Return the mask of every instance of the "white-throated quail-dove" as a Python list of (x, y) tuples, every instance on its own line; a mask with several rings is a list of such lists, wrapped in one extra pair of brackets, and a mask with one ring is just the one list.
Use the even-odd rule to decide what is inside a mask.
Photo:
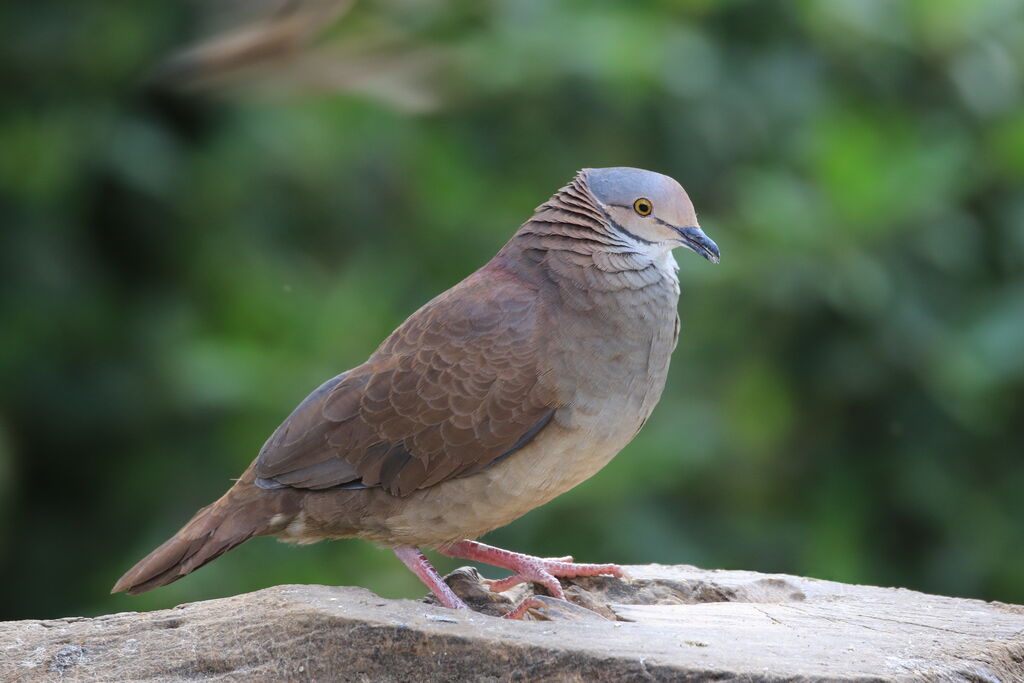
[[(591, 477), (634, 438), (660, 398), (679, 331), (677, 265), (671, 250), (682, 245), (717, 263), (719, 248), (700, 230), (692, 204), (682, 187), (669, 176), (633, 168), (586, 169), (540, 206), (489, 263), (415, 312), (362, 364), (329, 380), (308, 396), (270, 437), (253, 463), (220, 499), (199, 511), (181, 530), (128, 571), (112, 589), (136, 594), (173, 582), (254, 536), (273, 535), (284, 541), (305, 544), (328, 538), (357, 537), (390, 547), (448, 608), (467, 608), (419, 551), (425, 545), (452, 557), (475, 560), (512, 570), (514, 576), (491, 583), (491, 590), (504, 590), (524, 580), (542, 584), (553, 597), (564, 598), (558, 578), (623, 573), (615, 564), (576, 564), (569, 558), (537, 558), (484, 545), (472, 540), (510, 522)], [(508, 614), (521, 617), (524, 604)]]

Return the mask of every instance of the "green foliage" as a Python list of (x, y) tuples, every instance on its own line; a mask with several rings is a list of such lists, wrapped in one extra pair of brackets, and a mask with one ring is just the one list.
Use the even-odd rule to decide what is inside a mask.
[(0, 570), (6, 589), (1, 618), (48, 617), (159, 607), (286, 582), (357, 583), (389, 596), (421, 595), (424, 589), (390, 554), (354, 540), (295, 549), (258, 538), (175, 585), (138, 598), (105, 595), (116, 577), (225, 489), (281, 419), (320, 381), (358, 363), (411, 311), (485, 262), (531, 211), (582, 166), (633, 165), (669, 173), (684, 183), (724, 258), (718, 268), (681, 253), (682, 333), (663, 401), (640, 436), (597, 477), (488, 538), (498, 544), (537, 554), (626, 563), (673, 562), (784, 572), (1008, 601), (1023, 602), (1024, 393), (1024, 10), (1013, 0), (787, 2), (746, 0), (642, 3), (518, 0), (401, 3), (379, 0), (360, 5), (328, 37), (342, 44), (360, 34), (400, 35), (444, 54), (438, 111), (411, 115), (354, 94), (206, 98), (157, 96), (140, 83), (151, 67), (193, 35), (182, 6), (111, 2), (4, 6), (0, 138)]

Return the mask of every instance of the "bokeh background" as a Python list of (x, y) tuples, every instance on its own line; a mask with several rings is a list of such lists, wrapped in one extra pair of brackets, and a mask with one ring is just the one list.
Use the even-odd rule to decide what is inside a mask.
[[(541, 555), (570, 554), (587, 561), (684, 563), (797, 574), (1024, 603), (1024, 5), (1014, 0), (830, 0), (826, 1), (366, 0), (339, 17), (327, 1), (304, 3), (320, 13), (281, 54), (198, 63), (176, 52), (194, 41), (248, 24), (240, 4), (119, 2), (63, 3), (4, 3), (0, 103), (0, 602), (0, 618), (36, 618), (154, 608), (287, 583), (358, 584), (390, 597), (419, 597), (425, 589), (389, 552), (353, 539), (296, 548), (257, 538), (174, 585), (136, 598), (106, 594), (119, 575), (225, 489), (289, 410), (320, 381), (360, 362), (408, 313), (488, 260), (530, 212), (583, 166), (634, 165), (671, 174), (689, 190), (706, 230), (722, 246), (721, 266), (680, 252), (682, 334), (663, 400), (639, 437), (597, 477), (488, 538), (493, 543)], [(443, 572), (459, 563), (432, 555)]]

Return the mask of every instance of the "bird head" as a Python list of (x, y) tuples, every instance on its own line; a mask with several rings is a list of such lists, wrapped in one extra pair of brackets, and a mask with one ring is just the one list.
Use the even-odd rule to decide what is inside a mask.
[(672, 249), (679, 246), (687, 247), (713, 263), (718, 263), (720, 259), (719, 248), (699, 227), (693, 206), (685, 190), (672, 178), (655, 172), (629, 167), (585, 169), (580, 173), (592, 196), (600, 205), (613, 228), (638, 243), (660, 249)]

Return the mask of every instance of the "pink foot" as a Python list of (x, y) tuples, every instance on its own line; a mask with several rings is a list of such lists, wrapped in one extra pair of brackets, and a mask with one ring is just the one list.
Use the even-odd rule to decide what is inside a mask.
[[(557, 577), (570, 577), (593, 576), (605, 574), (622, 578), (624, 574), (620, 566), (612, 564), (575, 564), (571, 557), (549, 558), (540, 558), (509, 551), (468, 540), (464, 540), (437, 550), (450, 557), (478, 561), (511, 570), (516, 573), (509, 578), (493, 581), (486, 581), (493, 592), (502, 592), (514, 586), (527, 581), (537, 583), (545, 587), (551, 596), (564, 600), (565, 596)], [(520, 618), (532, 605), (523, 606), (528, 600), (514, 609), (512, 613), (519, 612), (518, 616), (505, 615), (509, 618)]]

